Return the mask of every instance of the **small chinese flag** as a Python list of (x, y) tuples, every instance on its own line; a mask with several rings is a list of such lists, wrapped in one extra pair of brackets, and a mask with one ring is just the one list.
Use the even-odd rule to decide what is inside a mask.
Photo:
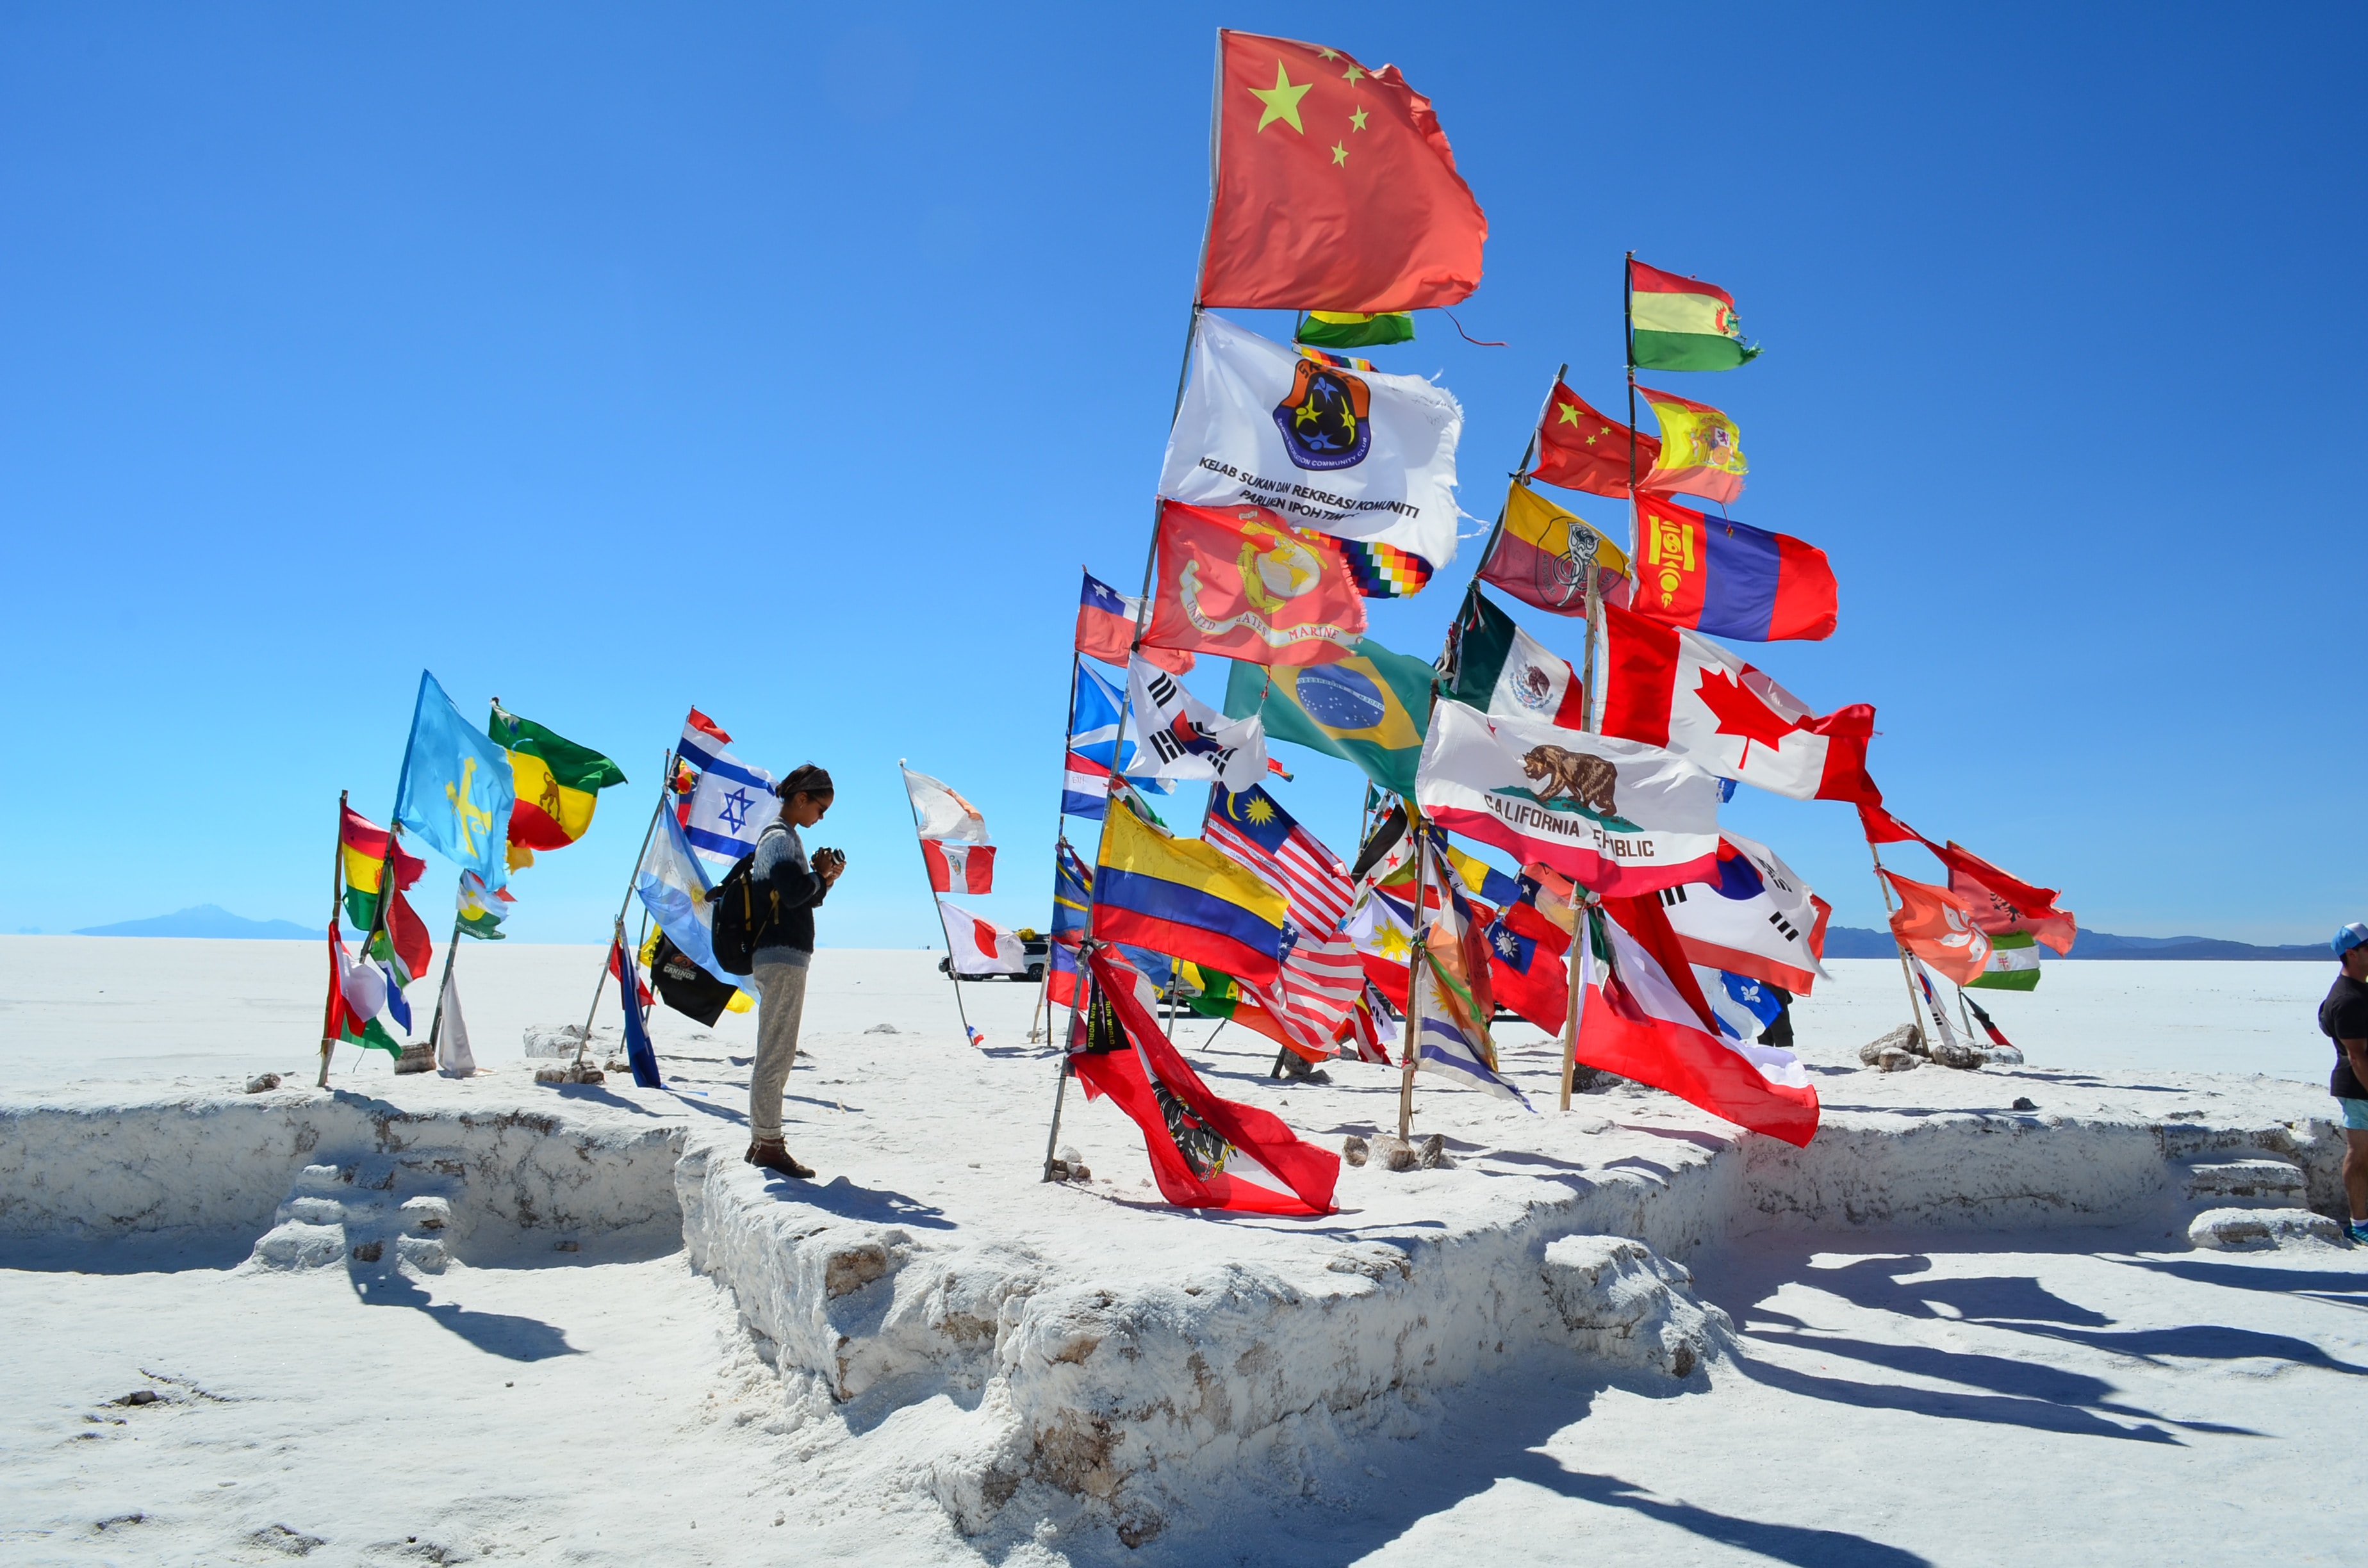
[(1539, 434), (1539, 460), (1531, 475), (1552, 484), (1615, 498), (1629, 497), (1632, 473), (1639, 478), (1654, 470), (1659, 460), (1660, 441), (1650, 434), (1633, 436), (1630, 426), (1601, 415), (1562, 383), (1555, 383)]
[(1463, 180), (1429, 100), (1412, 89), (1391, 65), (1371, 72), (1339, 50), (1222, 28), (1212, 142), (1212, 196), (1198, 301), (1203, 305), (1381, 313), (1454, 304), (1470, 295), (1481, 278), (1486, 220)]

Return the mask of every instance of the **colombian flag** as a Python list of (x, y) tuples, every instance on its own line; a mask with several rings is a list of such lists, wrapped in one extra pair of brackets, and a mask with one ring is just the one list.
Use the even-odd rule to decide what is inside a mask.
[(1121, 799), (1110, 801), (1099, 847), (1091, 933), (1095, 940), (1133, 945), (1221, 971), (1256, 986), (1277, 980), (1285, 898), (1236, 861), (1199, 839), (1177, 838), (1142, 821)]
[(1651, 621), (1750, 641), (1821, 640), (1832, 634), (1838, 619), (1838, 586), (1825, 552), (1799, 540), (1724, 518), (1709, 518), (1702, 513), (1650, 494), (1638, 497), (1635, 580), (1628, 608)]
[(598, 790), (627, 781), (619, 766), (607, 756), (569, 741), (541, 725), (508, 712), (494, 703), (486, 733), (507, 750), (513, 773), (514, 802), (508, 835), (508, 863), (514, 870), (532, 863), (534, 850), (564, 848), (580, 838), (591, 824)]

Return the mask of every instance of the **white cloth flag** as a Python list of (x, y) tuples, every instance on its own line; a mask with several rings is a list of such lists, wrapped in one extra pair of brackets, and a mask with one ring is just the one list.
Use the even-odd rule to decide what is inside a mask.
[(920, 838), (979, 844), (990, 842), (982, 815), (965, 798), (940, 780), (900, 765), (916, 820), (916, 830)]
[(450, 1077), (468, 1078), (477, 1072), (458, 996), (456, 978), (448, 967), (440, 1005), (438, 1060), (439, 1074)]
[(1167, 497), (1201, 505), (1254, 501), (1318, 532), (1397, 546), (1441, 570), (1454, 555), (1457, 521), (1455, 453), (1463, 415), (1452, 394), (1419, 377), (1347, 369), (1258, 335), (1205, 312), (1195, 325), (1192, 378), (1173, 426), (1159, 490)]
[(1130, 707), (1142, 738), (1137, 767), (1143, 775), (1156, 778), (1192, 781), (1217, 780), (1232, 790), (1244, 790), (1263, 780), (1269, 770), (1265, 731), (1258, 716), (1229, 720), (1193, 696), (1172, 674), (1137, 656), (1129, 662)]
[(1029, 967), (1023, 939), (945, 899), (938, 900), (945, 920), (954, 971), (964, 975), (1024, 974)]
[(1809, 995), (1816, 979), (1831, 979), (1819, 961), (1830, 907), (1765, 846), (1724, 829), (1714, 873), (1700, 881), (1663, 889), (1658, 895), (1688, 960), (1779, 985), (1797, 994)]
[(744, 764), (707, 736), (695, 739), (689, 729), (678, 745), (681, 757), (701, 768), (687, 820), (681, 824), (686, 840), (697, 853), (729, 863), (752, 851), (762, 830), (780, 816), (780, 801), (772, 792), (774, 780), (768, 771)]

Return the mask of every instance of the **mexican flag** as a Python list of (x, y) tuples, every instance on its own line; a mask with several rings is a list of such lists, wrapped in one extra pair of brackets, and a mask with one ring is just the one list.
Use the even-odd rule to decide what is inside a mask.
[(1543, 721), (1560, 727), (1583, 730), (1586, 723), (1587, 692), (1572, 664), (1544, 648), (1474, 586), (1451, 631), (1452, 671), (1447, 686), (1448, 695), (1496, 717)]
[(1967, 987), (2021, 991), (2034, 990), (2041, 977), (2041, 956), (2036, 938), (2028, 931), (2007, 931), (1990, 936), (1991, 952), (1983, 971), (1967, 983)]

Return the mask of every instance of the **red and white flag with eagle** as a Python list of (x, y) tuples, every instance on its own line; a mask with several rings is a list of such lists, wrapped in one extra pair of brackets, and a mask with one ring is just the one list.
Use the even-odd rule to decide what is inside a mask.
[(1873, 802), (1881, 797), (1865, 768), (1874, 714), (1872, 705), (1854, 704), (1820, 717), (1759, 669), (1697, 632), (1656, 623), (1615, 606), (1604, 607), (1608, 659), (1602, 733), (1668, 748), (1714, 774), (1793, 798)]

